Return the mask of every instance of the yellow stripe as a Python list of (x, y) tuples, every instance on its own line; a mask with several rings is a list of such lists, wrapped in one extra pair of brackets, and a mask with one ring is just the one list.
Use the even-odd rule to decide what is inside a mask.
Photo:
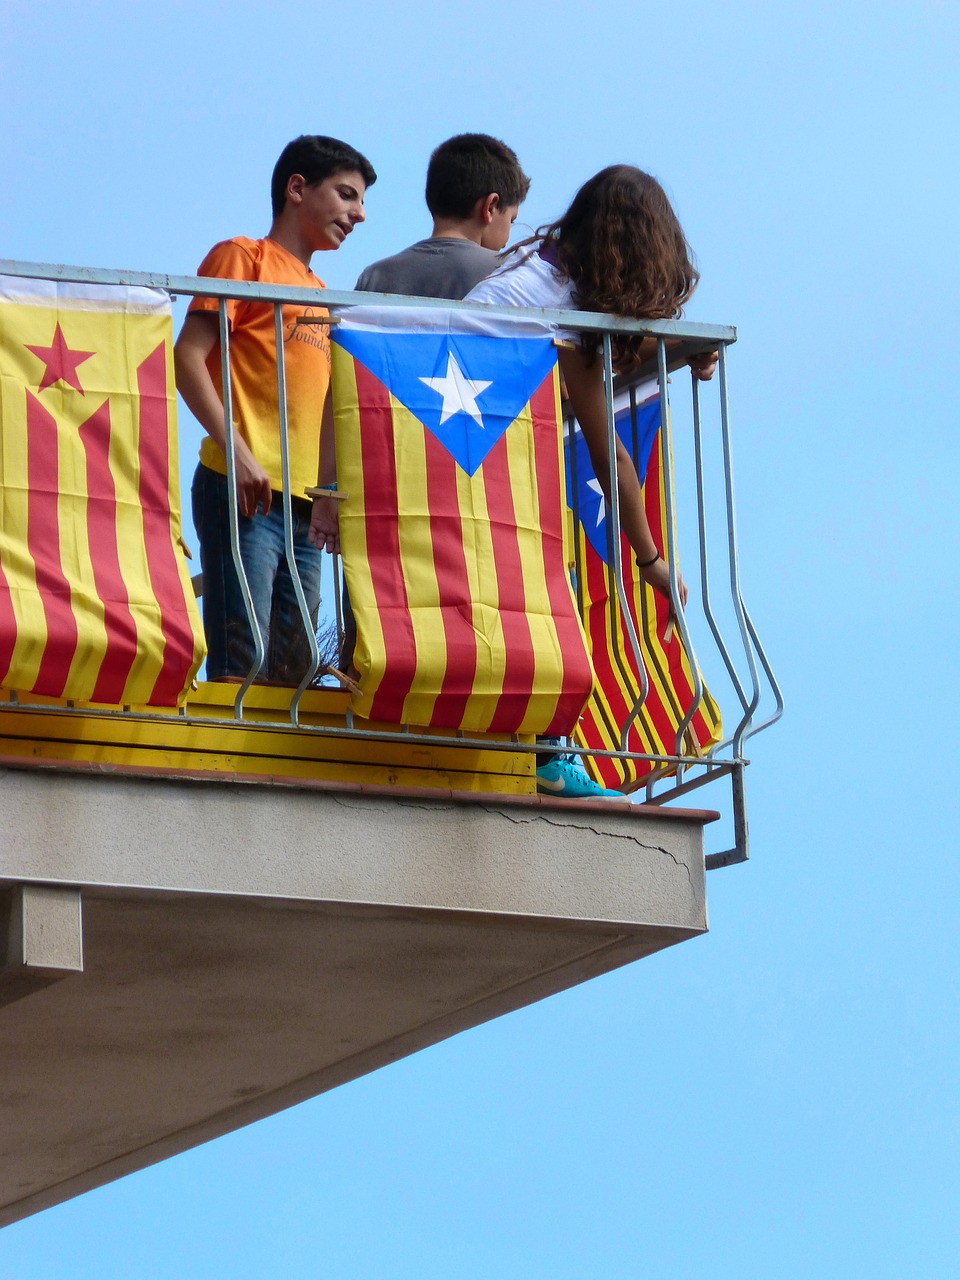
[(168, 335), (165, 341), (167, 349), (165, 362), (167, 375), (168, 425), (168, 489), (170, 513), (170, 534), (180, 579), (186, 611), (189, 618), (193, 635), (193, 658), (189, 680), (185, 680), (184, 697), (188, 693), (207, 652), (207, 648), (201, 615), (192, 583), (192, 571), (182, 543), (183, 521), (180, 500), (180, 470), (179, 427), (176, 382), (173, 356), (172, 317), (167, 325)]
[(391, 396), (394, 431), (398, 510), (404, 517), (398, 522), (399, 550), (417, 656), (416, 674), (404, 702), (403, 722), (416, 725), (430, 725), (446, 667), (447, 649), (434, 556), (434, 539), (431, 527), (427, 481), (424, 427), (407, 409)]
[[(611, 569), (605, 572), (607, 596), (591, 602), (589, 608), (603, 610), (605, 621), (605, 655), (614, 678), (627, 707), (631, 707), (640, 695), (641, 683), (634, 671), (632, 648), (622, 630), (622, 612)], [(634, 723), (641, 740), (648, 744), (656, 738), (646, 708), (641, 709)], [(626, 581), (625, 585), (628, 592), (635, 588), (635, 579), (630, 576), (633, 570), (633, 556), (623, 560)], [(604, 697), (604, 704), (618, 729), (622, 721), (610, 708), (610, 703)], [(587, 540), (581, 529), (581, 556), (585, 558), (587, 553)], [(619, 749), (619, 732), (612, 746)], [(612, 602), (613, 621), (608, 621)], [(641, 635), (641, 653), (643, 644)]]
[[(564, 675), (564, 659), (552, 613), (546, 579), (545, 550), (540, 530), (542, 509), (557, 508), (562, 500), (559, 492), (542, 492), (538, 483), (532, 417), (528, 404), (522, 414), (508, 430), (506, 439), (508, 464), (516, 519), (518, 543), (524, 586), (526, 611), (534, 657), (533, 693), (521, 725), (521, 731), (534, 731), (550, 724), (556, 712)], [(559, 474), (563, 475), (560, 439), (557, 431)]]
[[(62, 571), (70, 584), (72, 609), (78, 630), (77, 644), (65, 690), (70, 695), (83, 699), (91, 697), (105, 654), (107, 641), (103, 605), (97, 594), (87, 528), (88, 484), (85, 453), (80, 437), (80, 427), (98, 406), (75, 396), (64, 397), (63, 414), (57, 421), (59, 480), (58, 517), (60, 533), (60, 551)], [(100, 336), (86, 328), (81, 343), (78, 335), (66, 333), (72, 346), (99, 346)]]
[(463, 547), (472, 610), (471, 614), (477, 647), (477, 658), (473, 692), (467, 700), (461, 725), (465, 729), (483, 731), (488, 728), (502, 690), (505, 667), (505, 643), (497, 603), (499, 598), (492, 540), (482, 468), (471, 478), (458, 466), (456, 470), (458, 504), (461, 516)]
[[(123, 451), (117, 448), (117, 435), (127, 435), (140, 446), (139, 408), (136, 404), (115, 405), (114, 433), (111, 438), (110, 462), (117, 493), (117, 528), (120, 564), (137, 627), (138, 637), (137, 655), (126, 684), (124, 697), (133, 703), (148, 695), (163, 667), (164, 643), (154, 589), (150, 580), (144, 545), (143, 516), (136, 488), (140, 478), (125, 469)], [(153, 321), (146, 317), (138, 317), (131, 322), (137, 343), (129, 343), (122, 375), (129, 379), (129, 386), (137, 386), (138, 367), (160, 342), (164, 342), (168, 400), (166, 414), (170, 465), (167, 479), (168, 499), (172, 516), (170, 538), (179, 535), (179, 481), (176, 474), (177, 452), (176, 406), (172, 361), (172, 331), (170, 321), (159, 314)], [(175, 548), (181, 584), (188, 607), (193, 594), (179, 548)], [(197, 657), (198, 626), (194, 626), (194, 657)]]
[(369, 568), (362, 457), (359, 445), (360, 421), (355, 370), (352, 357), (336, 344), (331, 345), (336, 442), (338, 487), (347, 497), (338, 505), (343, 566), (352, 606), (357, 619), (358, 637), (354, 662), (361, 676), (362, 693), (354, 700), (354, 709), (360, 715), (369, 717), (372, 701), (383, 677), (385, 657), (383, 637)]
[[(619, 750), (622, 717), (613, 711), (607, 692), (598, 680), (588, 708), (593, 725), (605, 749)], [(634, 678), (631, 666), (625, 663), (628, 676), (624, 675), (614, 656), (618, 652), (625, 658), (624, 648), (617, 643), (618, 630), (607, 622), (605, 632), (606, 637), (605, 656), (615, 682), (614, 687), (620, 694), (627, 706), (632, 706), (639, 694), (639, 684)], [(606, 615), (610, 607), (607, 599), (594, 600), (590, 595), (587, 583), (584, 583), (584, 604), (587, 623), (591, 620), (592, 609), (602, 609)], [(622, 784), (636, 780), (636, 765), (629, 762), (617, 762), (615, 767)], [(650, 736), (650, 726), (642, 709), (635, 723), (635, 730), (641, 738)], [(582, 526), (578, 532), (580, 544), (581, 562), (585, 562), (588, 544)], [(588, 772), (598, 777), (596, 766), (587, 757), (584, 762)], [(575, 739), (584, 746), (584, 730), (578, 730)], [(619, 619), (619, 602), (614, 594), (614, 605)], [(608, 728), (608, 722), (616, 727), (614, 731)]]

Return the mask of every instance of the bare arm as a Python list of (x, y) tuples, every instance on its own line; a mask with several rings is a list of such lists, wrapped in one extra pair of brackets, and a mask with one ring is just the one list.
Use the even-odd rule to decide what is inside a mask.
[[(218, 317), (210, 313), (195, 312), (187, 315), (174, 349), (177, 388), (191, 412), (213, 441), (226, 452), (226, 428), (224, 408), (206, 365), (206, 358), (219, 341)], [(243, 516), (252, 516), (262, 502), (264, 515), (270, 510), (272, 493), (269, 477), (240, 436), (233, 431), (237, 479), (238, 508)]]
[[(609, 455), (602, 361), (598, 358), (589, 367), (580, 348), (560, 348), (559, 361), (571, 403), (587, 444), (595, 472), (606, 500), (610, 499)], [(643, 503), (641, 487), (635, 466), (619, 438), (617, 444), (617, 468), (621, 526), (636, 555), (641, 565), (658, 555), (658, 549), (652, 537)], [(640, 570), (642, 577), (664, 596), (670, 599), (669, 570), (663, 558)], [(678, 579), (681, 603), (686, 604), (687, 591), (682, 579)]]

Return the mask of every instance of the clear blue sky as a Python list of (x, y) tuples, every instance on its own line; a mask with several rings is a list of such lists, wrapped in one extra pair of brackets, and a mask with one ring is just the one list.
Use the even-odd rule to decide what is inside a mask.
[(748, 779), (754, 861), (709, 875), (711, 934), (443, 1044), (289, 1112), (0, 1232), (0, 1274), (18, 1280), (215, 1277), (654, 1277), (946, 1277), (957, 1268), (958, 1162), (955, 902), (960, 894), (954, 705), (956, 651), (958, 256), (956, 250), (959, 8), (951, 3), (596, 3), (303, 7), (168, 2), (140, 18), (144, 5), (5, 2), (3, 22), (0, 253), (32, 260), (191, 273), (214, 240), (268, 228), (268, 176), (281, 145), (300, 132), (331, 132), (365, 150), (380, 172), (362, 229), (314, 266), (331, 285), (350, 287), (363, 265), (427, 233), (421, 181), (430, 148), (454, 131), (485, 130), (508, 140), (534, 180), (522, 217), (534, 225), (560, 212), (583, 179), (610, 161), (635, 161), (665, 181), (699, 258), (704, 280), (688, 315), (739, 326), (731, 363), (744, 588), (789, 700), (786, 720), (754, 743)]

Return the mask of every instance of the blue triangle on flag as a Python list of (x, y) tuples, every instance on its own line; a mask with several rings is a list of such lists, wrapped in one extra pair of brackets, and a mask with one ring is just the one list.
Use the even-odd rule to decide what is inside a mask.
[[(607, 506), (595, 474), (586, 441), (578, 429), (572, 439), (568, 435), (565, 445), (568, 504), (577, 514), (587, 540), (603, 561), (607, 562)], [(654, 440), (660, 425), (660, 407), (659, 396), (636, 405), (636, 433), (633, 427), (629, 408), (619, 411), (615, 417), (615, 426), (619, 437), (636, 464), (640, 483), (644, 482)], [(574, 479), (576, 483), (577, 502), (574, 504)], [(571, 463), (571, 446), (574, 452)]]
[(402, 405), (430, 431), (469, 476), (474, 474), (553, 368), (557, 354), (550, 336), (531, 338), (450, 333), (394, 333), (341, 326), (330, 337), (372, 373)]

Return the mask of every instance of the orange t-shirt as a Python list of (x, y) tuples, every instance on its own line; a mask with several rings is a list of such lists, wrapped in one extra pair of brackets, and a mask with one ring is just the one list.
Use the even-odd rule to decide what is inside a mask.
[[(230, 342), (234, 426), (268, 474), (273, 490), (282, 490), (278, 390), (274, 306), (242, 300), (227, 300)], [(316, 484), (322, 411), (330, 380), (329, 329), (325, 326), (296, 326), (298, 316), (327, 314), (325, 307), (282, 306), (283, 349), (286, 384), (291, 494), (302, 497), (305, 488)], [(282, 246), (269, 238), (258, 240), (239, 237), (216, 244), (200, 265), (197, 275), (270, 284), (323, 288), (323, 282)], [(210, 437), (205, 437), (200, 448), (201, 463), (225, 476), (226, 456)], [(221, 358), (219, 339), (208, 356), (207, 368), (222, 399)], [(194, 298), (188, 311), (218, 313), (217, 298)]]

